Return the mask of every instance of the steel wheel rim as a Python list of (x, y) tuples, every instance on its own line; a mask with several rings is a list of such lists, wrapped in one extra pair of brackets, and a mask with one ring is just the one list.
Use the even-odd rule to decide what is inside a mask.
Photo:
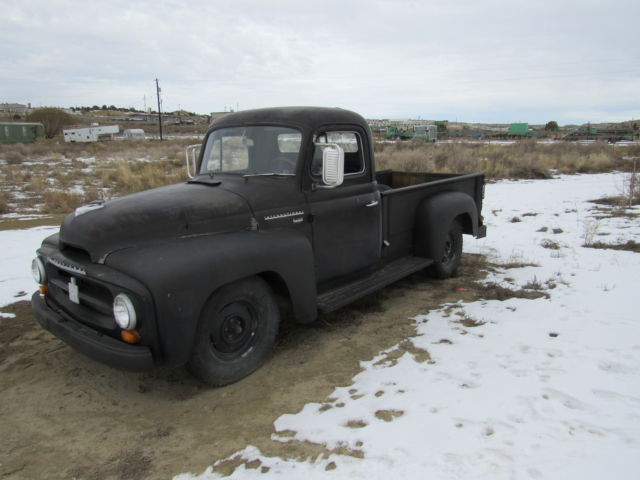
[(233, 302), (220, 309), (211, 322), (210, 329), (210, 347), (213, 353), (217, 356), (224, 359), (232, 359), (242, 357), (252, 350), (256, 340), (259, 323), (257, 313), (253, 306), (245, 302)]
[(454, 242), (453, 238), (451, 234), (449, 234), (445, 243), (444, 248), (443, 256), (441, 261), (443, 264), (447, 264), (453, 259), (454, 255)]

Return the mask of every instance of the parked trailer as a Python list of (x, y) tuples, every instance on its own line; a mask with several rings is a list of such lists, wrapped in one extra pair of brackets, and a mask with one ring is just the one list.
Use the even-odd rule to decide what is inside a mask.
[(65, 129), (63, 131), (64, 141), (73, 143), (78, 142), (94, 142), (108, 140), (113, 140), (113, 135), (119, 133), (119, 127), (116, 125), (109, 126), (94, 126), (81, 128)]

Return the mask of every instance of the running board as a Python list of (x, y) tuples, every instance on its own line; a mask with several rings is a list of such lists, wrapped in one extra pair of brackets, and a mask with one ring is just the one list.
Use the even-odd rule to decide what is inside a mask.
[(434, 260), (419, 257), (403, 257), (388, 264), (364, 278), (325, 292), (318, 296), (317, 300), (318, 310), (324, 313), (331, 312), (397, 281), (430, 265)]

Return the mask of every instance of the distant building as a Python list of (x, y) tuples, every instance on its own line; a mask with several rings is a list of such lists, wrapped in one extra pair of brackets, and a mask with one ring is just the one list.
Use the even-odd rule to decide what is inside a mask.
[(0, 103), (0, 113), (13, 113), (21, 115), (25, 115), (31, 109), (31, 105), (26, 105), (14, 103)]
[(95, 126), (79, 128), (65, 129), (63, 131), (64, 141), (73, 143), (78, 142), (93, 142), (109, 140), (113, 140), (113, 135), (119, 133), (119, 128), (117, 125), (109, 126), (99, 126), (95, 125)]
[(124, 138), (127, 140), (144, 140), (145, 138), (145, 133), (143, 129), (125, 129), (123, 132)]
[(0, 143), (32, 143), (39, 137), (44, 137), (44, 126), (40, 123), (8, 122), (0, 123)]

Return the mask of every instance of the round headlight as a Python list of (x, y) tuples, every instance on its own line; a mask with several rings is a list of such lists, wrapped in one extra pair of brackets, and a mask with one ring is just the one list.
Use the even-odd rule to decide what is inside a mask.
[(136, 324), (136, 312), (132, 301), (126, 294), (120, 293), (114, 298), (113, 305), (113, 312), (116, 323), (123, 329), (130, 330), (135, 328)]
[(31, 269), (32, 275), (37, 284), (44, 284), (46, 281), (46, 272), (44, 264), (42, 260), (38, 256), (32, 260)]

